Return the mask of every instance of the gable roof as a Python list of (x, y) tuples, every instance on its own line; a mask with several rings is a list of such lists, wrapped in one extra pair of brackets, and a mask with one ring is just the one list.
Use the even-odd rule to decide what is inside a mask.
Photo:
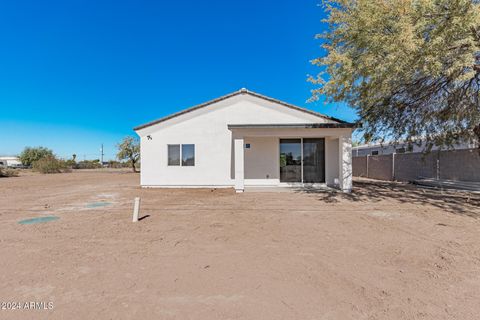
[(197, 110), (210, 105), (227, 99), (235, 96), (240, 95), (246, 94), (252, 96), (271, 102), (282, 105), (289, 108), (299, 111), (326, 119), (345, 124), (349, 124), (348, 122), (332, 117), (291, 104), (284, 102), (280, 100), (265, 96), (255, 92), (243, 88), (239, 90), (220, 97), (189, 108), (183, 110), (164, 117), (133, 128), (134, 132), (135, 131), (158, 124), (171, 119), (187, 113), (193, 111)]

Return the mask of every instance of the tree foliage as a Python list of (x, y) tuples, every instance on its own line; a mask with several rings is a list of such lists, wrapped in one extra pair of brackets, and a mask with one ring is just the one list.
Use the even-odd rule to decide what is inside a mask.
[(133, 171), (136, 172), (136, 164), (140, 157), (140, 147), (139, 140), (130, 136), (126, 136), (117, 146), (118, 152), (117, 157), (120, 161), (125, 160), (129, 161), (131, 165)]
[(317, 36), (322, 39), (326, 55), (311, 62), (321, 67), (321, 73), (309, 80), (318, 85), (313, 91), (313, 100), (324, 94), (329, 101), (345, 101), (357, 111), (364, 131), (365, 140), (403, 139), (410, 143), (422, 136), (429, 149), (433, 144), (450, 146), (456, 139), (471, 143), (480, 140), (480, 0), (325, 0), (324, 4), (328, 14), (329, 30)]
[(35, 162), (43, 158), (50, 157), (54, 157), (53, 151), (47, 148), (43, 147), (27, 147), (20, 153), (19, 158), (23, 165), (28, 166), (30, 166)]

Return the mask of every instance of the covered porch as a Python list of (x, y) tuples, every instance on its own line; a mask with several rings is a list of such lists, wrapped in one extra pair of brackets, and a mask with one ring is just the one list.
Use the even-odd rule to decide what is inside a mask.
[(232, 177), (237, 192), (243, 192), (246, 187), (334, 187), (346, 192), (350, 192), (352, 187), (352, 172), (351, 135), (354, 125), (347, 123), (317, 123), (311, 124), (232, 124), (227, 126), (232, 133)]

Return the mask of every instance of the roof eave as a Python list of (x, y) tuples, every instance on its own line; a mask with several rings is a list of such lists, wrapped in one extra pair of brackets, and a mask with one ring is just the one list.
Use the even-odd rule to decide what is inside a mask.
[(344, 123), (311, 123), (289, 124), (231, 124), (227, 125), (228, 129), (260, 129), (281, 128), (305, 128), (312, 129), (343, 128), (351, 128), (353, 129), (357, 127), (355, 123), (342, 122)]

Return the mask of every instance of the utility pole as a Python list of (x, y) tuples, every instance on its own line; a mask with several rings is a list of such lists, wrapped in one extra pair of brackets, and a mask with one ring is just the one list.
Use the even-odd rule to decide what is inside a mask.
[(103, 142), (101, 145), (101, 164), (103, 167), (103, 161), (104, 153)]

